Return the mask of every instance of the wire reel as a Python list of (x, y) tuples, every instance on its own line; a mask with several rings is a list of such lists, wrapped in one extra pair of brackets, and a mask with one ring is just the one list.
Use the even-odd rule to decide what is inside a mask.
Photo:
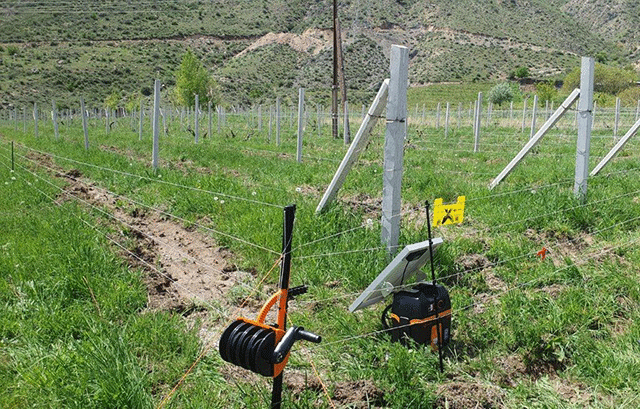
[[(321, 337), (305, 330), (301, 327), (293, 326), (285, 332), (278, 324), (271, 325), (265, 324), (266, 316), (273, 306), (280, 300), (289, 298), (307, 291), (307, 287), (303, 286), (285, 290), (280, 290), (266, 302), (255, 321), (241, 317), (228, 326), (223, 333), (219, 342), (219, 351), (222, 359), (233, 364), (267, 377), (278, 377), (287, 363), (290, 351), (295, 341), (304, 340), (316, 343), (321, 343)], [(279, 321), (283, 320), (283, 310), (279, 309)]]

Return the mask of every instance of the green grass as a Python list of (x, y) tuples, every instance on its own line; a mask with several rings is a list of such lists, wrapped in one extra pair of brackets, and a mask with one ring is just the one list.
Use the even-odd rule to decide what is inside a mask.
[[(69, 202), (58, 208), (26, 182), (54, 196), (56, 189), (29, 176), (21, 166), (44, 173), (22, 158), (28, 147), (57, 155), (52, 160), (63, 169), (78, 168), (84, 176), (117, 193), (209, 227), (225, 234), (207, 233), (236, 254), (239, 267), (261, 274), (269, 269), (277, 256), (247, 242), (279, 252), (283, 205), (297, 203), (291, 285), (308, 284), (311, 292), (291, 304), (291, 321), (323, 336), (323, 345), (296, 344), (289, 367), (315, 379), (306, 356), (310, 353), (334, 399), (347, 383), (370, 381), (380, 393), (372, 406), (403, 407), (445, 407), (439, 389), (452, 401), (457, 397), (453, 384), (488, 385), (476, 399), (499, 405), (486, 391), (498, 391), (505, 407), (633, 407), (637, 405), (640, 328), (637, 323), (640, 292), (636, 284), (640, 253), (637, 249), (640, 187), (634, 139), (600, 177), (590, 179), (588, 199), (584, 204), (572, 196), (575, 149), (573, 118), (564, 119), (494, 192), (486, 187), (528, 139), (528, 131), (494, 126), (483, 128), (479, 153), (473, 153), (473, 140), (469, 126), (453, 129), (445, 140), (443, 130), (410, 121), (405, 157), (401, 245), (426, 239), (426, 226), (415, 218), (426, 199), (468, 197), (464, 225), (435, 229), (446, 241), (438, 252), (437, 273), (450, 290), (454, 308), (454, 342), (446, 352), (444, 375), (437, 372), (437, 355), (423, 348), (409, 349), (390, 343), (387, 334), (363, 335), (380, 330), (379, 317), (382, 305), (353, 315), (346, 308), (388, 262), (380, 243), (379, 211), (362, 204), (380, 198), (384, 128), (379, 126), (335, 202), (320, 216), (314, 209), (346, 149), (340, 140), (332, 140), (328, 123), (319, 137), (310, 122), (306, 128), (303, 164), (296, 163), (294, 126), (284, 125), (281, 145), (245, 117), (228, 116), (228, 127), (196, 144), (174, 118), (168, 137), (161, 137), (161, 167), (156, 173), (150, 169), (151, 145), (148, 129), (141, 143), (125, 117), (108, 136), (99, 122), (90, 128), (90, 149), (85, 153), (78, 121), (55, 141), (49, 124), (42, 123), (40, 139), (14, 131), (11, 122), (2, 127), (2, 163), (8, 165), (8, 141), (16, 139), (19, 169), (12, 175), (3, 167), (2, 213), (2, 293), (2, 375), (2, 406), (107, 406), (107, 396), (120, 407), (156, 405), (197, 354), (196, 331), (187, 331), (179, 315), (144, 312), (145, 297), (139, 273), (125, 268), (105, 239), (79, 220), (95, 224), (97, 216)], [(269, 401), (269, 381), (224, 380), (228, 369), (213, 350), (197, 367), (170, 403), (170, 407), (263, 406)], [(319, 388), (311, 387), (297, 397), (285, 389), (286, 407), (330, 407)], [(591, 147), (592, 165), (614, 145), (609, 130), (595, 130)], [(83, 277), (87, 278), (103, 314), (99, 316)], [(552, 251), (544, 262), (534, 255), (544, 246)], [(170, 184), (184, 185), (213, 192), (186, 190)], [(111, 169), (129, 172), (137, 177), (114, 173)], [(481, 259), (479, 270), (468, 260)], [(357, 229), (370, 218), (373, 226)], [(376, 251), (348, 252), (378, 247)], [(580, 391), (583, 401), (569, 391)], [(277, 272), (268, 277), (275, 284)]]

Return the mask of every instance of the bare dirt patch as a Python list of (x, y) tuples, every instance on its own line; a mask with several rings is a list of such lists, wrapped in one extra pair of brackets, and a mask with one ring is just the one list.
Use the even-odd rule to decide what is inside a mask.
[(370, 380), (356, 380), (358, 381), (338, 382), (335, 386), (332, 399), (334, 403), (341, 407), (360, 408), (381, 407), (385, 406), (384, 395), (384, 391), (380, 389)]
[(502, 408), (505, 394), (500, 388), (494, 385), (472, 381), (452, 381), (440, 385), (437, 389), (436, 393), (438, 397), (434, 406), (437, 408), (460, 409), (481, 408), (487, 409)]
[[(159, 209), (146, 208), (106, 190), (83, 178), (81, 172), (75, 169), (63, 173), (47, 156), (30, 153), (30, 158), (46, 166), (56, 177), (65, 179), (66, 185), (56, 200), (57, 205), (73, 199), (94, 209), (105, 224), (110, 226), (109, 238), (115, 243), (120, 253), (131, 268), (138, 268), (145, 271), (145, 280), (148, 290), (148, 308), (174, 311), (186, 316), (209, 307), (208, 311), (213, 312), (218, 323), (207, 323), (216, 326), (225, 326), (229, 320), (242, 315), (252, 318), (262, 303), (258, 295), (241, 307), (240, 305), (253, 286), (254, 278), (251, 272), (241, 271), (236, 267), (235, 255), (226, 248), (218, 246), (213, 239), (191, 227), (187, 228)], [(220, 328), (209, 328), (219, 332)]]
[(498, 304), (499, 302), (495, 294), (500, 294), (507, 290), (507, 284), (499, 277), (495, 275), (492, 269), (486, 269), (483, 274), (485, 282), (489, 291), (480, 293), (475, 295), (473, 309), (476, 314), (481, 314), (486, 310), (486, 306), (490, 304)]
[(255, 49), (273, 44), (280, 44), (287, 45), (296, 51), (306, 53), (310, 52), (316, 55), (325, 49), (331, 46), (332, 42), (332, 35), (330, 30), (308, 29), (301, 34), (289, 33), (269, 33), (256, 40), (250, 45), (235, 57), (239, 57)]

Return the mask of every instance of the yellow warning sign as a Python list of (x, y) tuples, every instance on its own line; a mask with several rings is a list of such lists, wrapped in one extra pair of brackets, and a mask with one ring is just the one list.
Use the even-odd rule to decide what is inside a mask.
[(463, 222), (464, 214), (465, 196), (459, 196), (456, 203), (450, 204), (443, 204), (443, 199), (441, 198), (436, 199), (434, 203), (433, 218), (433, 226), (436, 227), (443, 225), (462, 223)]

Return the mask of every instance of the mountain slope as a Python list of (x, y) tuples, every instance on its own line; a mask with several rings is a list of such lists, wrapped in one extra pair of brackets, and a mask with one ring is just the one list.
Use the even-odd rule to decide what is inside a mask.
[[(166, 85), (172, 86), (173, 75), (185, 47), (192, 48), (221, 83), (225, 103), (244, 104), (271, 101), (277, 96), (293, 94), (292, 89), (302, 85), (321, 100), (328, 98), (332, 69), (331, 1), (239, 0), (188, 0), (96, 1), (59, 0), (48, 2), (19, 2), (2, 4), (3, 23), (0, 27), (0, 105), (22, 105), (37, 101), (50, 103), (52, 97), (74, 106), (81, 92), (90, 103), (99, 105), (114, 90), (130, 98), (135, 92), (147, 94), (153, 78), (160, 78)], [(388, 51), (392, 43), (405, 45), (411, 48), (410, 80), (412, 84), (448, 81), (480, 81), (504, 78), (517, 66), (527, 66), (533, 75), (540, 78), (558, 75), (577, 65), (581, 55), (596, 55), (616, 64), (640, 63), (639, 5), (629, 0), (373, 0), (339, 1), (347, 82), (352, 96), (368, 99), (388, 70)]]

